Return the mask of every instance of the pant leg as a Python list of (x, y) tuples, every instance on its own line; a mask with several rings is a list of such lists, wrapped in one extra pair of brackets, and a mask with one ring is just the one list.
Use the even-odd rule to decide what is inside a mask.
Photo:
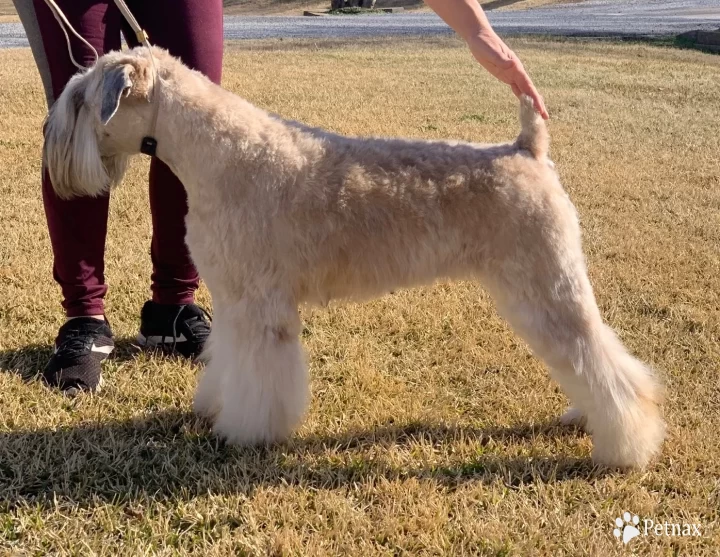
[[(127, 3), (139, 23), (147, 32), (152, 44), (166, 49), (190, 67), (203, 73), (218, 84), (221, 78), (223, 49), (223, 11), (222, 0), (137, 0)], [(199, 281), (198, 273), (191, 260), (185, 241), (185, 218), (188, 209), (185, 189), (168, 167), (158, 159), (152, 159), (149, 181), (149, 194), (153, 225), (151, 255), (153, 264), (152, 287), (154, 302), (166, 304), (192, 303)], [(129, 44), (136, 44), (131, 31), (125, 34)]]
[[(108, 196), (93, 198), (88, 197), (65, 200), (57, 198), (47, 173), (42, 177), (42, 194), (54, 257), (53, 274), (62, 291), (64, 308), (68, 317), (102, 314), (104, 310), (103, 301), (107, 288), (104, 280), (104, 256), (109, 200)], [(110, 0), (55, 0), (73, 26), (100, 54), (120, 47), (120, 14)], [(43, 0), (34, 0), (34, 8), (49, 73), (53, 98), (58, 98), (67, 82), (77, 70), (70, 60), (64, 35), (57, 21)], [(73, 55), (79, 63), (89, 65), (94, 62), (94, 54), (76, 38), (72, 38)]]

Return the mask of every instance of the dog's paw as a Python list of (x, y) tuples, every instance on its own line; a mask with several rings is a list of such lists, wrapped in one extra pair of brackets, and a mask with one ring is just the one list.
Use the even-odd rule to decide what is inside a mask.
[(230, 445), (249, 446), (267, 444), (284, 441), (292, 434), (294, 424), (284, 421), (277, 421), (269, 420), (264, 422), (258, 419), (258, 416), (241, 418), (237, 412), (229, 411), (225, 407), (218, 414), (211, 429), (213, 433)]
[(222, 408), (222, 398), (221, 383), (218, 378), (212, 374), (210, 369), (206, 367), (206, 371), (202, 374), (193, 399), (193, 411), (199, 416), (212, 422), (220, 412)]
[(202, 395), (204, 394), (197, 392), (193, 400), (193, 410), (196, 415), (211, 422), (215, 420), (222, 408), (222, 404), (219, 397)]
[(565, 426), (572, 426), (580, 428), (585, 429), (587, 425), (587, 418), (584, 413), (580, 410), (574, 407), (570, 407), (559, 419), (560, 425)]

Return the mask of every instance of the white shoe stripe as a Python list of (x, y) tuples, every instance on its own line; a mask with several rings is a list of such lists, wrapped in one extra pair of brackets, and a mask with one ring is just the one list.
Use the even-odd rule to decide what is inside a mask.
[(93, 343), (91, 347), (91, 352), (103, 353), (104, 354), (109, 355), (113, 350), (113, 346), (97, 346)]

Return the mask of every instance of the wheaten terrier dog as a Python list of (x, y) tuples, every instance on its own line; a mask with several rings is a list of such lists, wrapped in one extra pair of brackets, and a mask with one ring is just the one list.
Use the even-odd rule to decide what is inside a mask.
[(529, 99), (520, 104), (521, 133), (513, 144), (485, 145), (454, 142), (345, 137), (285, 120), (260, 109), (216, 85), (160, 49), (137, 49), (105, 55), (89, 70), (72, 78), (48, 116), (44, 157), (57, 193), (63, 197), (104, 194), (121, 180), (129, 156), (138, 153), (144, 136), (153, 128), (158, 157), (169, 165), (186, 186), (189, 202), (187, 242), (193, 258), (213, 297), (214, 317), (207, 364), (195, 395), (194, 410), (212, 420), (215, 433), (234, 443), (278, 441), (288, 436), (304, 415), (309, 395), (307, 367), (298, 337), (302, 327), (297, 305), (307, 302), (323, 304), (332, 299), (369, 299), (397, 288), (428, 284), (440, 278), (477, 279), (491, 292), (501, 313), (547, 364), (575, 406), (562, 420), (584, 424), (593, 435), (595, 461), (611, 466), (642, 467), (660, 450), (665, 428), (659, 410), (660, 389), (650, 369), (629, 354), (601, 317), (586, 271), (577, 215), (547, 155), (549, 139), (544, 122), (534, 113)]

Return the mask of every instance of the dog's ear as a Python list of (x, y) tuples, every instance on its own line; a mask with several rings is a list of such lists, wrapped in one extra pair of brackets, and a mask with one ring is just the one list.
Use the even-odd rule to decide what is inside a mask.
[(122, 97), (129, 95), (133, 84), (131, 79), (132, 65), (124, 64), (109, 67), (105, 69), (103, 76), (101, 102), (100, 118), (103, 125), (107, 124), (117, 111)]

